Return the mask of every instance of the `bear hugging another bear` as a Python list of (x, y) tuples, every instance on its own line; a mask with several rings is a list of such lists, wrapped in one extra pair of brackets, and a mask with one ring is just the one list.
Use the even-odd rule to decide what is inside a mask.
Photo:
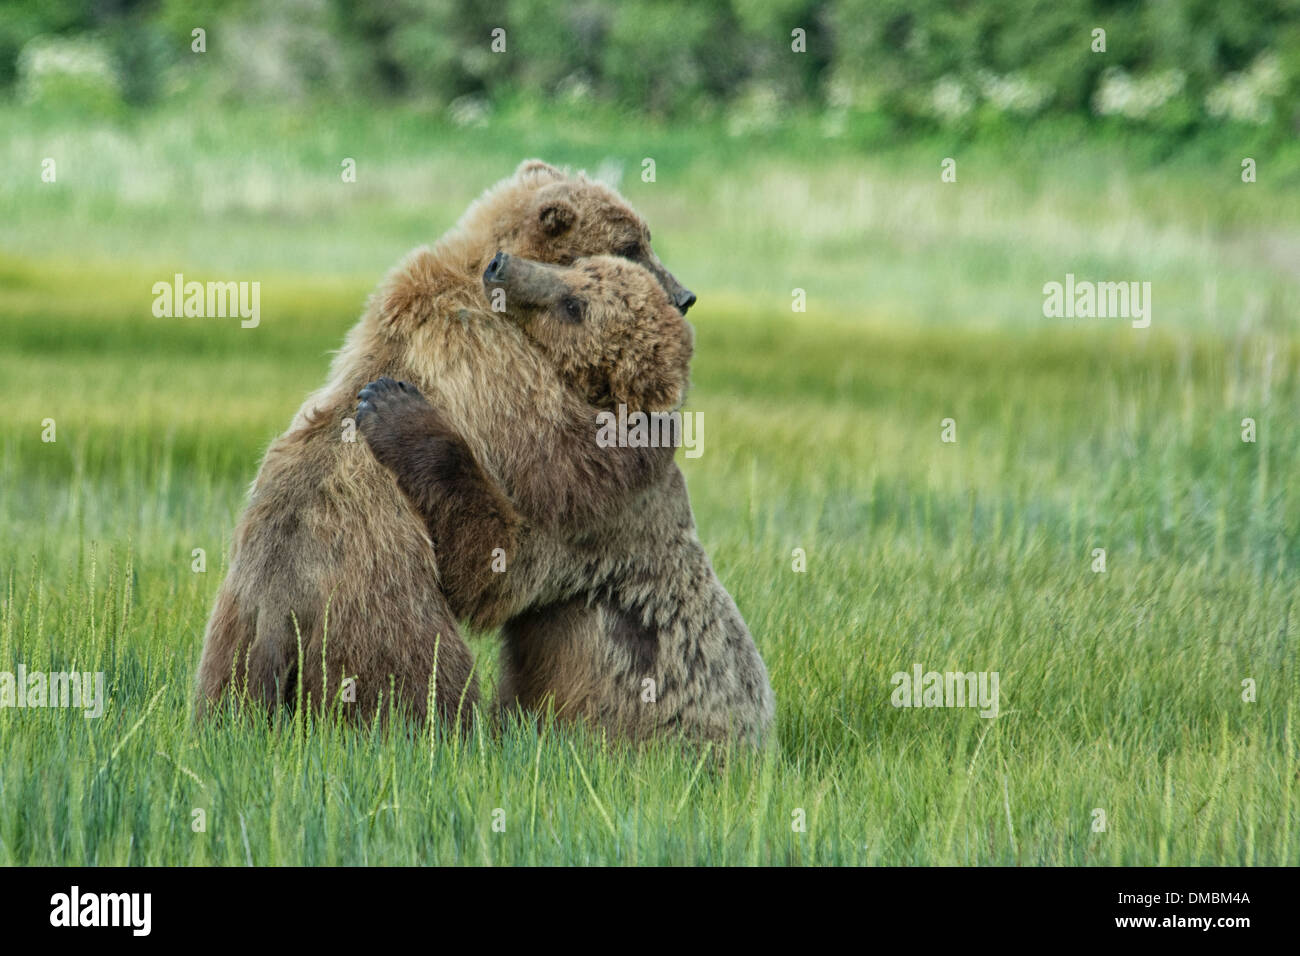
[[(328, 384), (306, 400), (288, 431), (268, 449), (235, 535), (230, 568), (208, 624), (198, 682), (199, 715), (245, 699), (271, 710), (302, 699), (368, 720), (388, 703), (419, 719), (431, 704), (441, 720), (466, 722), (479, 696), (472, 659), (455, 621), (502, 628), (500, 703), (596, 723), (632, 740), (679, 732), (698, 739), (761, 741), (774, 709), (766, 671), (740, 614), (718, 580), (696, 536), (685, 485), (670, 447), (601, 447), (595, 419), (601, 410), (671, 411), (680, 406), (687, 384), (692, 335), (682, 316), (695, 299), (659, 264), (643, 221), (612, 189), (530, 160), (478, 200), (435, 247), (416, 250), (384, 282), (336, 358)], [(357, 394), (371, 382), (355, 415), (366, 442), (349, 441)]]

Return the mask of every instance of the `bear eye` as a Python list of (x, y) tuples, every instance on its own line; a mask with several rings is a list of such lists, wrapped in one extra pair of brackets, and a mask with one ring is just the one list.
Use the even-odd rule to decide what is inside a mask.
[(583, 315), (583, 304), (578, 298), (571, 296), (567, 296), (562, 300), (561, 305), (565, 318), (573, 322), (581, 322)]

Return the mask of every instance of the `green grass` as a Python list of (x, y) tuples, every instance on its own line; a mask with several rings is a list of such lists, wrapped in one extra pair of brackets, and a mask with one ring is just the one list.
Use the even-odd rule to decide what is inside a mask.
[[(766, 753), (701, 764), (672, 745), (631, 752), (572, 728), (482, 728), (468, 737), (364, 731), (302, 721), (194, 727), (188, 707), (204, 622), (224, 570), (232, 529), (262, 451), (314, 386), (370, 288), (408, 246), (435, 236), (474, 193), (524, 155), (561, 147), (477, 133), (472, 149), (441, 149), (438, 134), (403, 128), (375, 141), (386, 170), (361, 198), (327, 199), (285, 172), (266, 213), (230, 206), (188, 216), (184, 199), (209, 169), (229, 182), (212, 195), (245, 195), (264, 151), (298, 172), (356, 131), (301, 124), (296, 136), (224, 137), (221, 117), (202, 126), (158, 119), (140, 129), (61, 132), (75, 155), (98, 158), (97, 184), (56, 196), (0, 179), (15, 215), (0, 227), (0, 374), (6, 406), (0, 453), (0, 670), (104, 670), (111, 702), (99, 721), (70, 710), (0, 710), (0, 864), (717, 863), (1293, 864), (1300, 862), (1298, 625), (1300, 377), (1296, 276), (1259, 251), (1297, 249), (1294, 192), (1218, 193), (1213, 163), (1161, 172), (1097, 150), (1040, 178), (992, 171), (949, 206), (906, 151), (870, 159), (834, 149), (817, 166), (796, 147), (727, 157), (727, 183), (713, 189), (707, 159), (683, 160), (681, 178), (624, 187), (651, 222), (669, 265), (701, 292), (691, 407), (706, 418), (704, 456), (683, 461), (702, 540), (754, 633), (778, 696), (774, 744)], [(1155, 278), (1170, 302), (1145, 332), (1121, 320), (1042, 320), (1040, 286), (1083, 260), (1103, 278)], [(148, 287), (175, 269), (197, 278), (261, 279), (263, 325), (242, 331), (235, 320), (154, 320)], [(892, 673), (925, 669), (1000, 672), (1001, 714), (891, 707)], [(173, 146), (177, 169), (154, 197), (130, 201), (124, 156), (161, 164), (153, 150), (112, 152), (111, 138)], [(11, 160), (25, 142), (38, 157), (51, 125), (9, 115)], [(402, 206), (400, 171), (413, 187), (437, 170), (446, 186), (416, 212)], [(495, 639), (472, 639), (487, 690), (495, 680)], [(793, 285), (810, 288), (810, 312), (788, 311)], [(958, 443), (940, 443), (940, 421), (956, 419)], [(1258, 421), (1258, 443), (1241, 442), (1242, 418)], [(1091, 572), (1093, 548), (1107, 549), (1107, 573)], [(42, 419), (56, 419), (57, 442), (40, 441)], [(192, 549), (206, 549), (207, 573), (191, 571)], [(806, 549), (807, 573), (791, 571), (792, 549)], [(1257, 681), (1258, 701), (1242, 701), (1244, 679)], [(206, 811), (206, 832), (191, 831), (193, 810)], [(780, 227), (794, 201), (798, 227)]]

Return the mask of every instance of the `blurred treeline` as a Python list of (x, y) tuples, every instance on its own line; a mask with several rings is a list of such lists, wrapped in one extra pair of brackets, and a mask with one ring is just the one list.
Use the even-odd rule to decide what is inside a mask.
[[(112, 110), (179, 99), (252, 102), (309, 100), (413, 102), (465, 124), (481, 122), (499, 102), (531, 98), (603, 106), (660, 117), (720, 118), (736, 133), (775, 125), (793, 110), (820, 116), (828, 135), (865, 126), (882, 131), (971, 126), (1005, 117), (1068, 116), (1149, 127), (1176, 134), (1230, 122), (1269, 128), (1286, 136), (1300, 128), (1300, 0), (1162, 0), (1145, 4), (1110, 0), (992, 0), (983, 3), (936, 0), (531, 0), (395, 0), (362, 4), (340, 0), (29, 0), (0, 6), (0, 95), (30, 104)], [(504, 29), (505, 52), (492, 52), (493, 30)], [(203, 29), (203, 53), (195, 53), (195, 29)], [(795, 52), (798, 29), (806, 52)]]

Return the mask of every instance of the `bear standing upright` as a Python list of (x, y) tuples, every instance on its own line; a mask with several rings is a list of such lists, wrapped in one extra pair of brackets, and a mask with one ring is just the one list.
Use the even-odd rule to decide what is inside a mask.
[[(666, 460), (657, 450), (631, 449), (612, 455), (573, 433), (568, 423), (589, 413), (516, 326), (486, 309), (480, 278), (486, 264), (501, 248), (544, 262), (570, 262), (582, 256), (614, 253), (636, 259), (654, 274), (675, 306), (684, 311), (695, 301), (654, 256), (645, 224), (613, 189), (529, 160), (511, 177), (487, 192), (434, 247), (416, 250), (386, 279), (335, 359), (328, 384), (307, 399), (287, 432), (268, 449), (234, 537), (231, 565), (209, 619), (198, 676), (198, 714), (206, 714), (230, 692), (245, 689), (269, 708), (310, 697), (317, 705), (342, 699), (349, 714), (373, 715), (391, 690), (408, 711), (421, 718), (431, 697), (442, 719), (466, 718), (478, 696), (472, 658), (455, 624), (458, 615), (439, 584), (439, 568), (423, 521), (371, 454), (353, 437), (351, 417), (356, 395), (365, 383), (386, 375), (408, 379), (435, 399), (480, 466), (487, 467), (520, 513), (541, 522), (581, 527), (620, 507), (622, 497), (656, 479)], [(530, 602), (502, 590), (493, 606), (477, 609), (484, 624)]]
[[(668, 467), (622, 507), (585, 526), (532, 526), (470, 461), (471, 454), (445, 425), (441, 413), (409, 385), (385, 379), (366, 387), (357, 414), (358, 428), (428, 524), (449, 593), (469, 594), (491, 587), (492, 575), (484, 573), (488, 547), (508, 550), (513, 575), (529, 580), (535, 603), (503, 626), (501, 702), (534, 711), (551, 702), (561, 718), (583, 718), (625, 738), (642, 739), (677, 732), (699, 740), (762, 742), (773, 716), (773, 699), (765, 668), (742, 618), (698, 542), (681, 472)], [(637, 266), (607, 256), (581, 260), (563, 269), (498, 254), (483, 275), (488, 291), (502, 293), (507, 313), (544, 352), (571, 388), (602, 411), (653, 412), (647, 433), (671, 452), (691, 354), (688, 328), (652, 277)], [(573, 422), (599, 446), (596, 416)]]

